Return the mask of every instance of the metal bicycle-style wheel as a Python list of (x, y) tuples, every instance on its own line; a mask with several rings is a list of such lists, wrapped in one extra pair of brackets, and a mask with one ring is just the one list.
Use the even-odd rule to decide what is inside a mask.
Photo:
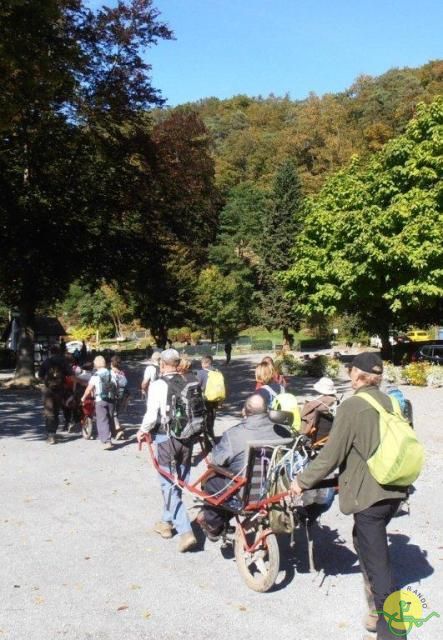
[(93, 420), (91, 417), (87, 416), (83, 418), (82, 423), (82, 434), (83, 438), (89, 440), (89, 439), (93, 439)]
[[(248, 587), (257, 592), (266, 592), (274, 585), (278, 575), (280, 566), (280, 554), (276, 535), (271, 532), (264, 536), (265, 530), (262, 525), (249, 525), (249, 528), (243, 529), (237, 524), (234, 543), (235, 558), (239, 572)], [(251, 551), (247, 547), (252, 548), (254, 543), (258, 543), (256, 548)]]

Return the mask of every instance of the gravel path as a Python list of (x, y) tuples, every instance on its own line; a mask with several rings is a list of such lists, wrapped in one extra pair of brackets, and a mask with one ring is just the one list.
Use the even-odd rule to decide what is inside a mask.
[[(200, 545), (193, 553), (177, 554), (175, 540), (162, 540), (152, 529), (160, 513), (160, 496), (157, 478), (145, 451), (139, 452), (134, 443), (134, 432), (143, 412), (143, 402), (135, 396), (125, 421), (130, 439), (111, 452), (103, 451), (98, 442), (86, 441), (74, 434), (64, 435), (61, 443), (51, 447), (44, 440), (39, 393), (0, 390), (1, 574), (0, 640), (177, 640), (224, 640), (228, 638), (295, 640), (355, 640), (364, 635), (360, 622), (364, 609), (360, 574), (351, 542), (352, 518), (341, 515), (335, 502), (316, 533), (316, 557), (320, 572), (308, 574), (306, 547), (301, 532), (297, 532), (295, 551), (289, 549), (287, 537), (281, 536), (282, 570), (275, 590), (266, 594), (253, 593), (242, 582), (229, 549), (222, 552), (218, 543), (205, 542), (197, 530)], [(414, 405), (416, 431), (427, 448), (427, 463), (411, 501), (411, 513), (394, 519), (390, 527), (391, 548), (396, 574), (401, 585), (411, 584), (427, 597), (428, 611), (437, 610), (442, 616), (410, 634), (420, 640), (436, 640), (443, 635), (443, 598), (441, 569), (443, 565), (443, 522), (440, 490), (443, 480), (443, 431), (442, 427), (443, 391), (408, 387), (403, 389)], [(237, 358), (225, 370), (230, 392), (229, 401), (216, 424), (219, 433), (236, 421), (243, 400), (252, 388), (253, 357)], [(299, 397), (310, 393), (313, 381), (291, 381), (292, 387)], [(136, 389), (144, 366), (129, 363), (131, 384)], [(343, 380), (340, 385), (345, 392), (349, 385)], [(193, 514), (193, 500), (187, 500)]]

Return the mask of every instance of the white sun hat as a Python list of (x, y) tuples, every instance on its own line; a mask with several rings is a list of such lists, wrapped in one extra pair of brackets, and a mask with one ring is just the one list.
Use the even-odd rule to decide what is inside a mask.
[(314, 390), (318, 392), (319, 394), (324, 395), (336, 395), (337, 393), (334, 383), (329, 377), (321, 377), (313, 386)]

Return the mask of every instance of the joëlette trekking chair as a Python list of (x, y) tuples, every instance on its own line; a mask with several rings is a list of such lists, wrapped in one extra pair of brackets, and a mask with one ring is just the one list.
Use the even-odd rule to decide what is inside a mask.
[[(160, 468), (153, 449), (151, 437), (148, 433), (145, 439), (148, 446), (152, 462), (158, 473), (180, 488), (201, 498), (203, 502), (212, 506), (222, 508), (235, 518), (236, 524), (234, 537), (230, 539), (228, 525), (222, 535), (224, 544), (233, 542), (236, 563), (241, 576), (249, 588), (259, 592), (267, 592), (275, 583), (280, 569), (280, 554), (276, 535), (283, 531), (287, 533), (302, 522), (297, 514), (298, 506), (293, 507), (289, 492), (290, 477), (287, 472), (288, 462), (291, 467), (294, 456), (305, 461), (316, 453), (310, 449), (310, 440), (304, 436), (283, 438), (259, 442), (255, 441), (248, 444), (245, 453), (246, 464), (241, 473), (237, 475), (222, 467), (207, 462), (207, 468), (194, 482), (189, 483)], [(208, 479), (216, 475), (226, 478), (227, 484), (223, 489), (211, 495), (202, 488)], [(293, 415), (286, 412), (270, 411), (270, 418), (279, 425), (292, 424)], [(325, 481), (318, 486), (330, 487), (336, 484), (336, 479)], [(285, 523), (283, 530), (281, 524), (284, 519)]]

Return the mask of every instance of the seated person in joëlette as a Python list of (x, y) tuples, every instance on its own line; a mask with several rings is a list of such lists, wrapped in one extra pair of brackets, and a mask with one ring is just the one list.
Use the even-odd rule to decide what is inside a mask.
[(338, 404), (337, 393), (334, 383), (329, 377), (322, 377), (312, 386), (319, 395), (305, 403), (302, 409), (301, 416), (301, 427), (300, 432), (307, 435), (311, 433), (316, 412), (319, 412), (332, 417), (335, 415), (335, 410)]
[[(274, 440), (288, 437), (288, 432), (285, 428), (273, 423), (268, 416), (266, 399), (258, 393), (247, 398), (242, 412), (243, 420), (237, 425), (225, 431), (221, 439), (214, 447), (212, 451), (212, 461), (215, 465), (224, 467), (231, 472), (240, 476), (246, 472), (246, 464), (245, 453), (248, 442)], [(206, 503), (196, 520), (210, 541), (216, 541), (231, 518), (232, 514), (221, 507), (214, 507)], [(207, 481), (203, 490), (210, 495), (221, 491), (231, 482), (229, 478), (222, 476), (214, 476)]]

